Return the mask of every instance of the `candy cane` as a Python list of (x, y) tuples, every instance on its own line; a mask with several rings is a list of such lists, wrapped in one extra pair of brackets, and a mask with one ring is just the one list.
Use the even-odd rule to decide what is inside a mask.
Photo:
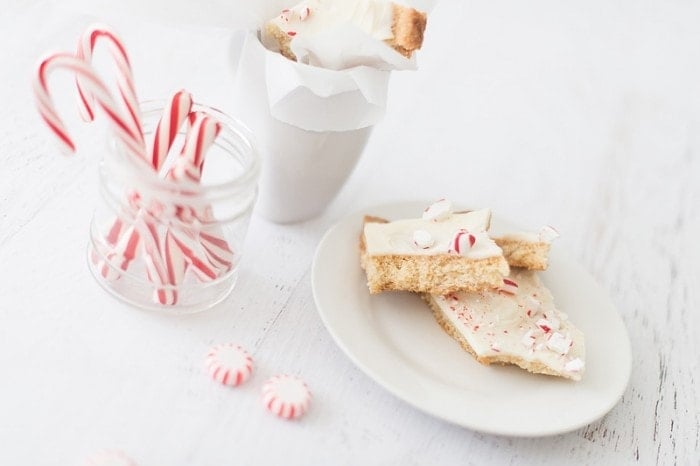
[[(146, 160), (141, 120), (131, 67), (126, 49), (116, 34), (108, 26), (95, 24), (88, 27), (81, 37), (77, 49), (77, 57), (89, 64), (92, 62), (93, 54), (98, 40), (107, 40), (111, 55), (117, 66), (117, 83), (119, 92), (127, 114), (124, 120), (129, 123), (129, 129), (133, 140), (129, 145), (128, 151), (140, 159)], [(79, 108), (81, 116), (87, 121), (94, 121), (94, 95), (86, 87), (83, 79), (77, 75), (76, 80), (79, 96)], [(109, 245), (115, 245), (119, 242), (126, 225), (118, 218), (112, 225), (106, 239)], [(122, 254), (108, 254), (108, 262), (114, 264), (115, 258), (119, 268), (126, 270), (131, 259), (127, 250)], [(126, 244), (134, 244), (138, 242), (138, 232), (131, 230)], [(102, 264), (101, 269), (102, 275), (108, 278), (109, 268)], [(93, 256), (93, 261), (97, 260)]]
[(129, 127), (128, 122), (121, 116), (109, 91), (90, 66), (75, 56), (65, 53), (57, 53), (47, 57), (40, 62), (37, 70), (37, 74), (33, 82), (33, 90), (39, 113), (60, 142), (61, 150), (69, 154), (75, 152), (75, 145), (57, 111), (48, 90), (48, 78), (53, 71), (60, 68), (68, 70), (81, 77), (84, 88), (89, 90), (99, 105), (107, 115), (111, 126), (119, 140), (131, 151), (138, 151), (138, 140)]
[(156, 127), (151, 153), (151, 162), (155, 170), (159, 171), (163, 163), (166, 158), (181, 126), (188, 119), (192, 106), (192, 96), (187, 91), (182, 90), (175, 93), (171, 98), (163, 114)]
[[(93, 53), (98, 40), (107, 39), (111, 55), (117, 67), (117, 87), (126, 111), (125, 121), (132, 136), (139, 145), (138, 156), (146, 158), (140, 111), (137, 97), (134, 85), (131, 67), (126, 49), (116, 34), (104, 25), (95, 24), (88, 27), (80, 39), (76, 56), (89, 64), (92, 62)], [(79, 96), (79, 109), (81, 114), (86, 121), (92, 121), (94, 117), (94, 95), (85, 85), (79, 75), (76, 80)]]
[[(105, 278), (109, 280), (115, 280), (120, 276), (116, 269), (127, 270), (130, 263), (136, 256), (140, 240), (140, 236), (133, 225), (127, 225), (121, 236), (111, 250), (102, 256), (98, 255), (93, 255), (93, 263), (95, 263), (100, 274)], [(125, 225), (121, 221), (119, 225)]]
[(163, 305), (173, 305), (177, 303), (178, 295), (176, 289), (171, 289), (178, 286), (178, 276), (179, 270), (174, 271), (176, 267), (177, 257), (173, 255), (168, 257), (161, 249), (163, 243), (155, 223), (141, 218), (135, 224), (142, 239), (143, 249), (143, 258), (149, 280), (157, 286), (154, 291), (153, 300)]
[[(156, 128), (151, 154), (151, 162), (155, 170), (159, 169), (165, 159), (182, 124), (186, 121), (192, 105), (192, 96), (186, 91), (182, 90), (175, 93), (171, 98)], [(131, 244), (138, 241), (138, 232), (132, 229), (125, 229), (125, 224), (122, 219), (118, 217), (114, 221), (105, 238), (107, 243), (115, 248), (114, 254), (107, 254), (107, 263), (126, 271), (133, 256), (125, 255), (126, 251), (118, 246), (121, 237), (126, 230), (129, 236), (125, 244)], [(97, 264), (102, 276), (109, 279), (117, 278), (114, 274), (110, 273), (110, 268), (101, 263), (102, 258), (93, 255), (93, 263)], [(137, 201), (138, 193), (133, 193), (130, 197), (130, 202)], [(85, 104), (84, 108), (89, 111), (91, 107)], [(83, 37), (91, 37), (87, 33)]]
[[(182, 282), (187, 268), (191, 267), (193, 272), (201, 281), (210, 281), (216, 279), (220, 273), (221, 265), (213, 265), (209, 259), (210, 255), (207, 249), (201, 246), (184, 232), (179, 231), (178, 227), (169, 227), (164, 236), (159, 236), (154, 217), (153, 221), (140, 222), (138, 229), (125, 228), (126, 238), (117, 238), (123, 233), (120, 227), (124, 223), (121, 219), (117, 219), (111, 229), (107, 239), (109, 243), (117, 242), (113, 251), (106, 255), (106, 261), (125, 271), (134, 256), (132, 252), (139, 239), (139, 235), (143, 237), (144, 260), (149, 280), (156, 284), (154, 300), (164, 305), (176, 304), (178, 298), (176, 289), (168, 287), (177, 288)], [(197, 164), (191, 172), (191, 181), (199, 182), (205, 153), (214, 141), (222, 126), (214, 119), (202, 112), (195, 112), (188, 120), (190, 126), (181, 156), (177, 159), (182, 166), (183, 162), (193, 165)], [(179, 181), (176, 169), (171, 169), (166, 177), (174, 181)], [(108, 277), (109, 267), (100, 263), (102, 276)], [(213, 236), (213, 241), (224, 244), (229, 251), (228, 245), (224, 239)], [(158, 217), (157, 209), (148, 208), (147, 212)], [(134, 203), (138, 204), (140, 200), (134, 198)], [(182, 98), (176, 94), (173, 99)], [(230, 262), (226, 267), (230, 269)]]
[[(209, 233), (201, 232), (191, 235), (175, 233), (177, 247), (186, 258), (193, 271), (200, 280), (211, 281), (231, 269), (233, 261), (233, 254), (220, 228)], [(214, 118), (204, 112), (192, 112), (188, 120), (189, 126), (182, 152), (171, 169), (165, 177), (178, 183), (184, 180), (197, 183), (201, 180), (201, 172), (204, 162), (205, 155), (209, 148), (213, 144), (221, 129), (221, 124)], [(192, 223), (195, 218), (201, 221), (212, 221), (211, 206), (205, 206), (203, 211), (187, 206), (178, 206), (176, 212), (179, 219), (186, 224)], [(199, 248), (192, 240), (195, 235), (199, 242)]]
[(180, 155), (166, 175), (167, 179), (180, 182), (186, 180), (196, 183), (200, 182), (205, 155), (219, 134), (221, 129), (221, 124), (216, 119), (205, 112), (200, 111), (190, 112), (187, 119), (188, 127), (182, 150)]
[(221, 124), (214, 118), (204, 112), (199, 111), (191, 113), (189, 118), (191, 126), (190, 133), (195, 136), (186, 139), (183, 149), (184, 154), (192, 161), (193, 165), (201, 170), (204, 162), (204, 156), (217, 137), (221, 129)]
[(177, 245), (175, 237), (169, 229), (164, 236), (163, 245), (163, 256), (165, 260), (165, 264), (168, 281), (172, 286), (179, 286), (184, 279), (187, 267), (187, 261), (179, 246)]
[[(206, 154), (209, 148), (213, 144), (221, 129), (221, 124), (212, 117), (204, 112), (193, 112), (189, 118), (190, 128), (181, 155), (173, 169), (171, 176), (175, 179), (181, 179), (186, 176), (190, 179), (197, 182), (201, 181), (201, 176)], [(200, 232), (199, 237), (205, 250), (210, 257), (210, 261), (218, 268), (228, 270), (232, 266), (233, 253), (219, 228), (218, 230), (210, 233)], [(203, 223), (212, 222), (214, 219), (211, 206), (207, 205), (202, 209), (188, 208), (190, 215)], [(180, 211), (181, 219), (185, 221), (187, 213)]]
[(204, 232), (200, 232), (200, 240), (202, 245), (206, 252), (210, 262), (222, 273), (228, 272), (232, 268), (233, 264), (234, 254), (227, 241), (223, 238), (223, 234), (220, 232), (216, 232), (216, 234), (209, 234)]
[[(148, 240), (144, 242), (148, 278), (158, 285), (155, 299), (162, 304), (174, 304), (178, 297), (162, 285), (167, 284), (177, 287), (182, 282), (186, 269), (190, 268), (200, 281), (212, 281), (232, 267), (233, 253), (223, 236), (223, 232), (203, 233), (197, 241), (187, 227), (171, 226), (162, 238), (158, 238), (153, 225), (148, 224)], [(181, 155), (166, 176), (170, 180), (179, 182), (185, 179), (178, 167), (187, 167), (187, 180), (199, 183), (205, 153), (214, 141), (222, 126), (213, 117), (201, 112), (193, 112), (188, 119), (189, 129)], [(126, 228), (127, 239), (118, 237), (122, 234), (122, 220), (117, 219), (110, 230), (107, 238), (108, 244), (115, 244), (114, 248), (98, 265), (98, 269), (105, 278), (113, 278), (109, 273), (116, 267), (126, 270), (134, 256), (131, 252), (138, 241), (139, 230)], [(197, 214), (195, 209), (178, 206), (176, 212), (182, 213), (190, 211)], [(158, 218), (157, 209), (149, 207), (146, 211)], [(211, 221), (211, 207), (207, 206), (204, 211)], [(134, 199), (134, 209), (138, 209), (139, 199)]]
[[(175, 228), (170, 228), (168, 232), (168, 236), (172, 241), (172, 248), (165, 254), (171, 254), (174, 252), (176, 257), (181, 255), (200, 281), (211, 281), (216, 279), (219, 274), (217, 269), (210, 263), (206, 254), (197, 243), (196, 239), (186, 233)], [(167, 259), (168, 265), (171, 259)], [(176, 258), (171, 261), (177, 262)]]
[(140, 214), (141, 206), (141, 202), (139, 193), (133, 193), (128, 196), (129, 203), (129, 207), (122, 207), (121, 217), (116, 217), (105, 238), (106, 243), (110, 248), (109, 252), (102, 252), (100, 253), (93, 251), (91, 258), (97, 269), (104, 278), (108, 280), (116, 280), (121, 276), (115, 269), (127, 270), (131, 262), (136, 256), (136, 251), (139, 244), (139, 234), (137, 230), (133, 228), (133, 219)]

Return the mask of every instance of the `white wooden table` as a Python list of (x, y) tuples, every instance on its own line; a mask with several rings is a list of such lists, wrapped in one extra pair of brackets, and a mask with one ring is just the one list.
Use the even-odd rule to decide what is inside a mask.
[[(93, 19), (43, 2), (8, 1), (0, 14), (0, 465), (73, 465), (101, 448), (122, 449), (142, 465), (305, 464), (698, 464), (700, 447), (700, 316), (700, 4), (688, 2), (595, 1), (579, 7), (563, 2), (463, 2), (444, 0), (432, 13), (419, 71), (392, 77), (388, 114), (376, 129), (360, 164), (337, 200), (320, 219), (285, 227), (254, 218), (239, 282), (233, 296), (209, 313), (185, 317), (167, 317), (137, 311), (112, 299), (95, 284), (86, 267), (85, 252), (89, 218), (97, 196), (96, 157), (60, 158), (33, 108), (28, 79), (37, 56), (50, 49), (73, 49), (76, 36)], [(629, 330), (635, 358), (630, 384), (621, 402), (602, 420), (570, 434), (534, 440), (487, 437), (429, 417), (398, 401), (358, 370), (335, 345), (317, 315), (310, 288), (311, 255), (325, 230), (345, 214), (382, 201), (444, 197), (493, 208), (496, 213), (525, 225), (555, 224), (563, 234), (557, 245), (581, 262), (611, 295)], [(231, 74), (226, 60), (228, 31), (163, 26), (117, 19), (115, 25), (130, 46), (142, 98), (157, 98), (185, 86), (199, 99), (235, 113), (228, 103)], [(278, 372), (298, 373), (307, 381), (315, 394), (313, 408), (300, 423), (280, 422), (261, 408), (257, 389), (266, 378)], [(237, 341), (252, 351), (258, 365), (252, 381), (235, 391), (214, 385), (203, 372), (203, 356), (210, 344)], [(95, 127), (80, 128), (73, 118), (81, 149), (102, 142)], [(56, 78), (56, 87), (72, 85), (69, 78)], [(71, 113), (72, 94), (61, 107)]]

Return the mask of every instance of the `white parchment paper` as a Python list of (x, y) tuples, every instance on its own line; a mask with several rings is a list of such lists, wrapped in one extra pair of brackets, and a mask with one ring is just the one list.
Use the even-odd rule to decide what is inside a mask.
[[(265, 77), (264, 82), (267, 87), (270, 112), (274, 118), (304, 129), (316, 131), (346, 131), (370, 126), (378, 122), (384, 116), (390, 71), (380, 70), (367, 66), (358, 66), (339, 71), (325, 69), (291, 61), (279, 54), (263, 49), (252, 52), (265, 54)], [(254, 34), (247, 45), (257, 50), (261, 45)]]
[[(249, 108), (247, 114), (252, 111), (269, 113), (272, 118), (305, 130), (318, 132), (329, 131), (349, 131), (374, 125), (384, 116), (390, 72), (365, 66), (359, 66), (340, 71), (329, 70), (295, 62), (265, 48), (260, 41), (257, 33), (251, 30), (243, 39), (242, 44), (233, 46), (241, 47), (234, 94), (242, 97), (240, 102)], [(266, 95), (267, 99), (259, 98)]]

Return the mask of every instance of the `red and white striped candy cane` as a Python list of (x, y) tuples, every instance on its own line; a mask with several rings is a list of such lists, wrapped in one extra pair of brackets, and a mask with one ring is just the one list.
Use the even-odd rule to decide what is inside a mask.
[(183, 252), (177, 243), (175, 237), (170, 230), (167, 230), (163, 238), (163, 244), (162, 248), (165, 261), (164, 265), (166, 270), (168, 283), (176, 287), (180, 285), (184, 279), (188, 263), (186, 258)]
[(183, 152), (186, 157), (191, 160), (193, 165), (201, 171), (204, 163), (204, 157), (211, 145), (213, 144), (221, 129), (221, 123), (205, 112), (197, 111), (190, 114), (189, 118), (190, 128), (190, 132), (193, 136), (186, 139), (183, 148)]
[[(207, 253), (183, 231), (171, 226), (162, 235), (158, 230), (159, 218), (139, 220), (138, 234), (142, 237), (142, 245), (148, 279), (155, 284), (154, 301), (164, 305), (175, 305), (178, 299), (178, 286), (182, 283), (187, 268), (191, 267), (196, 276), (202, 281), (211, 281), (218, 277), (218, 270), (209, 262)], [(204, 154), (214, 141), (220, 130), (220, 123), (205, 114), (189, 119), (190, 126), (181, 158), (198, 164), (197, 176), (193, 181), (199, 182)], [(145, 210), (141, 209), (139, 215), (151, 216), (151, 209)], [(197, 143), (186, 143), (193, 138), (198, 139)], [(122, 262), (122, 267), (128, 266), (128, 260)], [(170, 174), (167, 176), (174, 181), (177, 179)], [(116, 259), (121, 259), (121, 255), (117, 254)], [(129, 239), (126, 244), (133, 244)]]
[(218, 231), (210, 233), (200, 232), (199, 236), (201, 244), (205, 251), (209, 260), (219, 271), (220, 275), (229, 271), (233, 266), (234, 253), (231, 249), (229, 244), (224, 238), (223, 234), (219, 227)]
[(39, 112), (46, 123), (56, 136), (60, 143), (63, 151), (69, 153), (75, 152), (75, 145), (58, 113), (48, 90), (48, 79), (51, 73), (58, 69), (64, 69), (72, 72), (81, 78), (84, 88), (89, 90), (99, 105), (107, 115), (111, 126), (118, 139), (130, 149), (138, 149), (138, 139), (130, 129), (129, 122), (122, 117), (109, 91), (90, 66), (82, 60), (68, 53), (55, 53), (41, 60), (37, 69), (37, 73), (33, 83), (34, 94)]
[[(168, 179), (178, 182), (185, 180), (196, 183), (200, 183), (205, 156), (209, 148), (213, 144), (221, 129), (221, 124), (213, 117), (204, 112), (197, 111), (190, 114), (188, 131), (182, 152), (167, 175)], [(177, 235), (180, 240), (178, 244), (192, 266), (195, 273), (200, 280), (207, 281), (214, 279), (231, 269), (233, 262), (233, 254), (220, 227), (207, 232), (198, 231), (194, 234), (199, 240), (199, 247), (195, 244), (187, 244), (186, 239), (192, 235)], [(214, 220), (210, 205), (200, 209), (189, 206), (178, 206), (176, 216), (185, 224), (190, 224), (196, 219), (205, 224)]]
[(122, 207), (120, 215), (114, 221), (105, 238), (108, 248), (100, 247), (92, 253), (91, 258), (97, 269), (104, 278), (110, 280), (117, 280), (120, 276), (118, 269), (126, 271), (134, 258), (139, 244), (139, 233), (133, 226), (133, 219), (140, 214), (141, 206), (140, 195), (134, 192), (128, 196), (129, 203), (128, 207)]
[[(110, 52), (117, 68), (117, 85), (124, 109), (124, 119), (133, 138), (138, 144), (137, 156), (147, 159), (145, 148), (139, 104), (133, 80), (132, 70), (126, 49), (120, 38), (107, 25), (93, 24), (87, 28), (80, 38), (76, 56), (90, 65), (92, 61), (94, 50), (98, 41), (103, 39), (108, 42)], [(81, 77), (77, 76), (76, 80), (79, 96), (79, 109), (81, 114), (86, 121), (92, 121), (94, 117), (94, 97), (90, 88), (86, 87)]]
[[(144, 143), (142, 125), (137, 96), (133, 80), (133, 74), (126, 49), (120, 38), (107, 25), (93, 24), (86, 29), (79, 40), (76, 56), (91, 65), (95, 48), (98, 41), (103, 40), (107, 41), (110, 53), (117, 67), (117, 85), (123, 105), (122, 114), (124, 121), (128, 123), (133, 142), (126, 146), (130, 153), (143, 160), (147, 160)], [(138, 232), (128, 228), (121, 219), (116, 219), (107, 236), (107, 243), (114, 246), (119, 242), (129, 244), (138, 243)], [(83, 79), (77, 75), (76, 80), (79, 96), (79, 108), (81, 116), (87, 121), (94, 121), (94, 114), (95, 98), (91, 91), (86, 87)], [(126, 270), (131, 259), (120, 260), (124, 256), (117, 251), (116, 256), (112, 253), (107, 254), (112, 258), (108, 262), (114, 263), (112, 259), (116, 257), (120, 268)], [(129, 231), (130, 236), (125, 242), (121, 238), (123, 231)], [(109, 269), (101, 266), (103, 276), (107, 277)]]
[[(74, 153), (75, 146), (53, 103), (48, 88), (48, 79), (51, 73), (57, 69), (62, 68), (75, 73), (80, 79), (83, 89), (90, 94), (107, 115), (111, 126), (117, 138), (132, 152), (138, 153), (140, 144), (129, 128), (127, 121), (121, 114), (110, 92), (89, 64), (74, 56), (66, 53), (58, 53), (49, 56), (40, 62), (36, 78), (33, 83), (35, 97), (41, 116), (57, 137), (64, 152)], [(134, 257), (131, 253), (134, 249), (134, 243), (138, 238), (129, 238), (124, 243), (125, 250), (107, 253), (109, 263), (120, 263), (123, 268)], [(111, 228), (108, 243), (116, 245), (125, 226), (120, 220)], [(103, 276), (107, 277), (112, 275), (107, 264), (103, 263), (99, 268)], [(99, 261), (103, 258), (94, 256), (94, 261)]]
[[(192, 105), (192, 97), (187, 91), (182, 90), (175, 93), (169, 101), (156, 127), (150, 162), (157, 172), (166, 157), (181, 126), (186, 121)], [(118, 217), (114, 221), (105, 238), (108, 245), (115, 248), (106, 255), (107, 262), (122, 270), (127, 270), (133, 256), (124, 256), (124, 249), (120, 248), (120, 244), (133, 244), (138, 242), (138, 232), (128, 228), (124, 221)], [(93, 256), (93, 261), (96, 265), (101, 262), (98, 268), (104, 278), (116, 278), (114, 273), (110, 273), (110, 267), (104, 263), (103, 257)], [(138, 193), (131, 193), (130, 198), (130, 203), (134, 202), (138, 203)], [(128, 234), (127, 241), (120, 240), (123, 234)], [(123, 212), (124, 215), (129, 216), (129, 212)], [(90, 37), (87, 33), (83, 37)], [(84, 106), (89, 110), (90, 106)], [(136, 206), (134, 213), (138, 210)]]
[(137, 255), (140, 237), (133, 225), (126, 225), (121, 221), (120, 226), (125, 226), (124, 230), (114, 245), (107, 251), (102, 251), (101, 254), (94, 253), (93, 258), (93, 263), (97, 264), (97, 269), (102, 276), (110, 281), (119, 278), (119, 273), (117, 269), (125, 271)]
[(168, 253), (175, 253), (176, 257), (181, 255), (184, 259), (188, 268), (190, 268), (200, 281), (212, 281), (219, 277), (219, 271), (210, 262), (205, 252), (192, 235), (187, 232), (171, 227), (168, 231), (169, 238), (172, 239), (172, 248)]
[(174, 181), (181, 182), (186, 180), (195, 183), (200, 183), (203, 165), (206, 153), (214, 142), (221, 130), (221, 124), (213, 117), (205, 112), (200, 111), (190, 112), (187, 119), (188, 127), (185, 140), (180, 155), (166, 175), (166, 178)]
[(191, 94), (184, 90), (180, 90), (172, 96), (164, 110), (164, 112), (156, 127), (151, 153), (151, 162), (155, 170), (159, 171), (168, 154), (181, 126), (187, 121), (192, 107), (192, 98)]
[[(170, 228), (162, 238), (157, 238), (157, 231), (154, 224), (148, 223), (149, 237), (144, 242), (147, 258), (148, 277), (153, 282), (162, 284), (167, 283), (175, 287), (181, 283), (188, 265), (192, 267), (193, 271), (201, 280), (209, 281), (217, 278), (217, 270), (208, 262), (206, 253), (202, 251), (184, 234), (180, 234), (176, 229)], [(154, 168), (160, 166), (167, 155), (181, 125), (187, 119), (190, 127), (187, 133), (186, 139), (201, 138), (199, 145), (185, 142), (184, 155), (177, 159), (190, 161), (203, 157), (203, 153), (210, 147), (220, 130), (220, 124), (210, 117), (204, 118), (205, 114), (190, 118), (187, 117), (192, 104), (191, 94), (180, 90), (171, 99), (157, 127), (152, 153), (152, 161)], [(162, 304), (175, 304), (177, 297), (176, 292), (171, 293), (159, 288), (156, 295), (158, 301)], [(122, 260), (119, 247), (115, 248), (117, 262), (112, 264), (126, 270), (130, 260)], [(122, 221), (117, 218), (106, 240), (112, 241), (112, 233), (118, 236), (121, 232), (118, 224)], [(192, 173), (192, 182), (199, 182), (202, 172), (196, 168)], [(174, 181), (178, 180), (170, 169), (166, 177)], [(182, 115), (182, 108), (188, 109), (188, 114)], [(105, 266), (102, 270), (104, 277), (108, 270)], [(156, 260), (163, 253), (163, 262)], [(131, 234), (139, 234), (136, 232), (127, 232)], [(132, 244), (130, 238), (127, 243)]]
[[(166, 244), (157, 227), (155, 222), (141, 218), (136, 221), (135, 225), (142, 240), (143, 258), (148, 278), (155, 286), (153, 297), (154, 301), (163, 305), (173, 305), (177, 303), (178, 295), (176, 287), (182, 279), (178, 267), (183, 265), (178, 256), (165, 254)], [(181, 273), (184, 277), (184, 268)]]

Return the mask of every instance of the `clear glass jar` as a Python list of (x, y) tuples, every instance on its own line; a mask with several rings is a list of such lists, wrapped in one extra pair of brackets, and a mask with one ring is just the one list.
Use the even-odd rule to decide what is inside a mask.
[[(206, 155), (200, 183), (181, 177), (173, 179), (165, 175), (178, 157), (184, 138), (184, 124), (173, 145), (170, 156), (159, 175), (148, 165), (127, 152), (118, 139), (110, 136), (105, 156), (100, 165), (100, 198), (91, 223), (88, 261), (90, 269), (97, 280), (107, 291), (125, 302), (144, 309), (161, 310), (171, 313), (189, 313), (208, 309), (227, 297), (236, 283), (241, 253), (257, 194), (260, 161), (249, 130), (240, 122), (212, 108), (194, 104), (193, 109), (207, 112), (221, 123), (221, 131)], [(143, 128), (146, 141), (151, 140), (165, 103), (153, 101), (142, 103)]]

